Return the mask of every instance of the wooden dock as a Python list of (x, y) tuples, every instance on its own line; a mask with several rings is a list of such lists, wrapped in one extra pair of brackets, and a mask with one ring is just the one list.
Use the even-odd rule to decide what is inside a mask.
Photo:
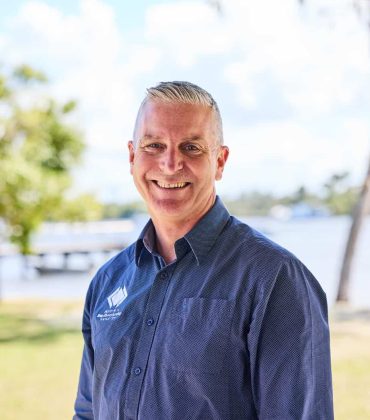
[[(94, 257), (98, 254), (111, 254), (119, 251), (127, 247), (133, 232), (136, 235), (138, 227), (136, 222), (130, 219), (124, 219), (120, 220), (107, 220), (92, 222), (85, 222), (67, 223), (63, 222), (53, 223), (44, 223), (41, 229), (36, 235), (32, 244), (32, 254), (24, 258), (25, 263), (25, 267), (34, 269), (40, 274), (44, 274), (88, 271), (92, 267)], [(13, 257), (19, 256), (19, 251), (13, 244), (0, 242), (0, 258)], [(86, 256), (86, 265), (82, 259), (82, 268), (78, 268), (74, 267), (76, 260), (72, 261), (72, 257), (77, 255)]]

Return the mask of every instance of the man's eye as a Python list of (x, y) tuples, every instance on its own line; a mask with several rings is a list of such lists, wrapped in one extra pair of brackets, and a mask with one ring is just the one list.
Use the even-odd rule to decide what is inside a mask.
[(150, 144), (144, 145), (144, 149), (150, 150), (154, 151), (152, 150), (157, 150), (162, 148), (163, 146), (161, 144), (157, 143), (152, 143)]
[(199, 147), (197, 145), (191, 144), (186, 144), (188, 145), (184, 145), (183, 149), (186, 151), (191, 152), (199, 152), (201, 151)]

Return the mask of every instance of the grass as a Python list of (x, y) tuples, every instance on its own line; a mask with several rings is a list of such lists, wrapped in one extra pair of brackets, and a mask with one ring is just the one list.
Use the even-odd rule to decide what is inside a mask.
[(344, 320), (338, 320), (335, 316), (331, 325), (331, 344), (334, 396), (335, 420), (355, 420), (370, 419), (370, 318), (355, 314), (352, 319)]
[(82, 346), (81, 334), (76, 327), (77, 312), (81, 314), (81, 303), (47, 302), (21, 302), (0, 304), (0, 403), (2, 420), (41, 419), (65, 420), (72, 417), (73, 404), (77, 387), (78, 375)]
[[(0, 403), (2, 420), (16, 420), (20, 419), (35, 420), (63, 420), (71, 418), (77, 385), (82, 347), (82, 338), (78, 327), (82, 309), (82, 302), (19, 301), (0, 304)], [(331, 318), (331, 338), (335, 410), (336, 420), (355, 420), (370, 419), (370, 319), (354, 314), (343, 319), (335, 312)]]

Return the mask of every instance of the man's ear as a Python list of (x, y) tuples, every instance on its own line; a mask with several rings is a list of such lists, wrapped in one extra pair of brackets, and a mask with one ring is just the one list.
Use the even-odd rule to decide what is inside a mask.
[(128, 142), (129, 155), (130, 171), (131, 175), (133, 173), (133, 169), (135, 153), (135, 148), (134, 143), (132, 140)]
[(217, 166), (215, 179), (219, 181), (222, 177), (223, 171), (227, 160), (229, 155), (229, 148), (226, 146), (220, 146), (220, 148), (218, 152), (217, 161)]

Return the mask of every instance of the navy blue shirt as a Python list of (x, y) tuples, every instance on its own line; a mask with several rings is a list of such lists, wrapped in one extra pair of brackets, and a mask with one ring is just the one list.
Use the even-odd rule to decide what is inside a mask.
[(295, 256), (229, 214), (218, 197), (214, 206), (189, 233), (175, 243), (176, 260), (167, 265), (154, 249), (154, 228), (150, 220), (136, 242), (105, 264), (93, 279), (87, 293), (83, 319), (84, 348), (78, 393), (75, 405), (75, 419), (123, 420), (207, 420), (211, 419), (234, 420), (272, 419), (287, 420), (333, 420), (331, 372), (326, 297), (316, 279)]

